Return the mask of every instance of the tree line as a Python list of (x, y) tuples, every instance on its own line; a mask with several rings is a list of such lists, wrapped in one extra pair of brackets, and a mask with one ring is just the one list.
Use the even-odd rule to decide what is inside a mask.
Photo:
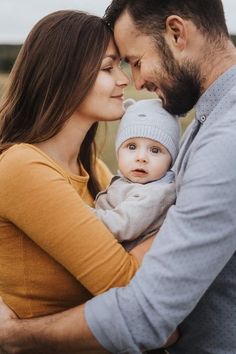
[(22, 45), (13, 45), (3, 44), (5, 45), (0, 45), (0, 72), (1, 72), (5, 73), (10, 72), (11, 69), (20, 50), (21, 46)]
[[(20, 50), (21, 46), (21, 45), (0, 44), (0, 72), (5, 73), (11, 72), (10, 71)], [(236, 44), (236, 35), (232, 35), (231, 37), (234, 44), (235, 46)]]

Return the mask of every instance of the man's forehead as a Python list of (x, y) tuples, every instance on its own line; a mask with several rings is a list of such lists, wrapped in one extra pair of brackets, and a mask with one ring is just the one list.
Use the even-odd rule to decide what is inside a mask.
[(127, 31), (134, 31), (136, 29), (133, 20), (128, 11), (124, 11), (124, 13), (122, 13), (115, 23), (114, 27), (114, 31), (116, 31), (116, 28), (118, 31), (122, 30)]
[(136, 50), (135, 42), (134, 45), (131, 47), (126, 46), (118, 45), (119, 53), (121, 57), (124, 61), (128, 63), (136, 61), (140, 56), (142, 51), (142, 47), (141, 49), (138, 45)]
[(133, 21), (128, 13), (124, 13), (117, 21), (114, 27), (114, 36), (115, 40), (120, 52), (121, 56), (129, 61), (135, 58), (136, 58), (137, 54), (141, 48), (140, 47), (140, 37), (142, 37), (142, 33), (139, 32), (136, 28), (133, 22)]

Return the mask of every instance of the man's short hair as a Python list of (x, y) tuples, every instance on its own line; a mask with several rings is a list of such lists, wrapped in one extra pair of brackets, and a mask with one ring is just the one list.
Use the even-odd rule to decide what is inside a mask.
[(171, 15), (177, 15), (184, 19), (192, 21), (195, 25), (206, 37), (215, 38), (230, 38), (226, 24), (222, 2), (221, 0), (113, 0), (110, 5), (106, 10), (104, 18), (111, 28), (114, 28), (115, 23), (120, 16), (127, 10), (139, 31), (144, 34), (149, 35), (154, 34), (154, 37), (162, 34), (165, 30), (167, 17)]

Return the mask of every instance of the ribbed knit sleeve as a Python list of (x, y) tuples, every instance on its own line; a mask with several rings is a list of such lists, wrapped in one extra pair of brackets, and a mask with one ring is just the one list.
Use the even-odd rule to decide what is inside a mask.
[(0, 194), (0, 214), (2, 219), (12, 224), (35, 243), (56, 261), (64, 267), (86, 288), (93, 294), (98, 294), (112, 287), (126, 285), (134, 274), (138, 266), (136, 259), (122, 248), (102, 223), (91, 212), (62, 170), (41, 155), (36, 150), (20, 145), (12, 148), (1, 157), (0, 182), (1, 187)]

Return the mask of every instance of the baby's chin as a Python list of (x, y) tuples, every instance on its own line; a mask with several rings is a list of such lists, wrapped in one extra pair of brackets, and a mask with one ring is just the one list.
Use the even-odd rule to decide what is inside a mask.
[(152, 178), (147, 176), (143, 177), (139, 177), (129, 176), (130, 177), (126, 177), (130, 182), (134, 183), (145, 184), (151, 182), (153, 182), (155, 179)]

